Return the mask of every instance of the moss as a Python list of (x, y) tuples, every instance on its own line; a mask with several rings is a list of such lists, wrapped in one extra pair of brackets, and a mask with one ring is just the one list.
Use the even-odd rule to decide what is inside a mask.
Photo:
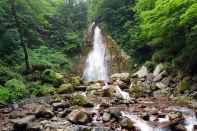
[(71, 103), (72, 105), (76, 105), (86, 107), (92, 107), (93, 105), (93, 103), (92, 103), (87, 99), (88, 98), (82, 95), (77, 94), (79, 95), (74, 95), (71, 99)]
[(186, 91), (190, 89), (190, 85), (188, 81), (184, 80), (182, 80), (178, 85), (178, 89), (177, 89), (179, 93), (184, 93)]
[(72, 84), (68, 83), (69, 84), (63, 84), (58, 88), (57, 89), (57, 93), (61, 94), (65, 93), (69, 93), (74, 91), (74, 88)]
[(81, 84), (81, 80), (80, 76), (74, 76), (76, 77), (71, 77), (71, 81), (72, 85), (77, 86)]
[(143, 87), (141, 87), (137, 85), (133, 85), (135, 86), (131, 86), (129, 90), (130, 94), (134, 95), (135, 97), (139, 97), (143, 96), (144, 92), (142, 88)]
[(154, 69), (154, 63), (150, 61), (146, 61), (144, 65), (148, 68), (148, 70), (152, 72)]
[(57, 86), (63, 83), (64, 76), (59, 73), (57, 73), (54, 71), (50, 69), (46, 69), (42, 74), (42, 79), (45, 83), (46, 82), (53, 84), (55, 86)]
[(28, 92), (26, 87), (24, 83), (22, 81), (14, 79), (12, 79), (8, 81), (5, 83), (5, 88), (7, 88), (10, 93), (10, 94), (12, 101), (16, 101), (23, 98), (27, 95)]

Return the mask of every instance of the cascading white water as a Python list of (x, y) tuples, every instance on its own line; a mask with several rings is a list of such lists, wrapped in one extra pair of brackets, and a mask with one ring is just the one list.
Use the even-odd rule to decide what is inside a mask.
[(108, 75), (107, 64), (106, 60), (107, 52), (106, 48), (104, 44), (103, 37), (101, 31), (101, 30), (97, 25), (94, 30), (93, 46), (93, 50), (90, 52), (86, 61), (85, 69), (83, 75), (83, 79), (89, 81), (93, 81), (100, 80), (107, 81), (108, 79)]

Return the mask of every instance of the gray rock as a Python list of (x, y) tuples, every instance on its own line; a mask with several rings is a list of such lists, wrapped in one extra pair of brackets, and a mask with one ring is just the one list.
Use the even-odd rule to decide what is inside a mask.
[(110, 121), (111, 117), (111, 114), (106, 112), (104, 112), (102, 118), (104, 122), (106, 122)]
[(159, 75), (155, 76), (156, 77), (152, 80), (155, 82), (161, 81), (164, 76), (164, 74), (165, 76), (167, 72), (165, 71), (161, 72)]
[(89, 119), (89, 117), (87, 113), (83, 111), (77, 110), (75, 110), (71, 112), (67, 117), (67, 119), (73, 123), (78, 124), (84, 124), (88, 123)]
[(118, 73), (111, 75), (111, 79), (114, 80), (118, 80), (125, 81), (129, 80), (130, 76), (130, 74), (128, 73)]
[(156, 87), (160, 88), (158, 89), (163, 89), (167, 87), (166, 85), (161, 82), (157, 82), (156, 85)]
[(124, 117), (121, 121), (120, 123), (121, 127), (129, 129), (132, 129), (133, 127), (133, 122), (131, 121), (132, 120), (126, 117)]
[(30, 123), (34, 120), (35, 120), (35, 116), (33, 115), (28, 116), (24, 117), (25, 118), (11, 120), (11, 122), (15, 125), (13, 127), (13, 131), (26, 131)]
[(54, 115), (54, 113), (53, 113), (51, 108), (50, 107), (40, 106), (37, 108), (36, 115), (35, 113), (36, 118), (44, 118), (49, 119), (53, 117)]
[(157, 76), (162, 72), (164, 67), (163, 64), (159, 64), (159, 66), (158, 64), (153, 72), (153, 75), (156, 76)]
[(142, 78), (147, 76), (148, 74), (148, 70), (146, 66), (143, 66), (139, 69), (141, 70), (138, 70), (135, 74), (134, 72), (133, 76), (137, 76), (138, 78)]
[(60, 107), (62, 109), (70, 107), (70, 104), (67, 102), (63, 101), (61, 102), (57, 102), (52, 104), (54, 110), (58, 110)]

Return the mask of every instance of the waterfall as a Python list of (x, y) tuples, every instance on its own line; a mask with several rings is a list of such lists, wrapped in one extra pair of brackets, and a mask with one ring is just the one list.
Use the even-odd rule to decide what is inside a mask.
[(85, 69), (83, 75), (83, 79), (89, 81), (94, 81), (101, 80), (106, 81), (110, 78), (108, 78), (107, 61), (107, 51), (103, 38), (101, 30), (97, 25), (94, 29), (93, 44), (93, 48), (91, 52), (89, 54), (86, 61)]

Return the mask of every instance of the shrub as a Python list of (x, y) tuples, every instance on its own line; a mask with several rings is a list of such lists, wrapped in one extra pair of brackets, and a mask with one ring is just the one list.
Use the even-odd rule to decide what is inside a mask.
[(61, 73), (56, 73), (56, 72), (50, 69), (46, 69), (42, 74), (42, 78), (44, 82), (47, 82), (53, 84), (55, 86), (57, 86), (61, 84), (62, 82), (63, 84), (63, 79), (64, 79), (63, 75), (59, 74)]
[(21, 75), (18, 74), (12, 71), (10, 71), (12, 70), (7, 67), (3, 66), (0, 65), (0, 84), (3, 84), (1, 85), (5, 84), (5, 82), (9, 80), (14, 78), (22, 80), (20, 79), (22, 79)]
[(85, 96), (78, 94), (74, 96), (71, 98), (71, 104), (74, 105), (82, 106), (87, 107), (92, 107), (93, 105)]
[(190, 85), (188, 81), (184, 80), (182, 80), (178, 85), (178, 91), (179, 93), (183, 93), (188, 90), (190, 89)]
[(11, 98), (12, 101), (16, 101), (21, 99), (25, 97), (25, 94), (26, 96), (28, 92), (25, 85), (22, 81), (16, 79), (12, 79), (8, 81), (5, 83), (5, 88), (7, 88), (10, 94)]
[(30, 89), (31, 94), (34, 96), (40, 96), (38, 97), (43, 96), (50, 96), (56, 94), (56, 89), (51, 85), (47, 84), (41, 85), (42, 84), (38, 82), (36, 83), (31, 84)]
[(10, 101), (10, 94), (8, 89), (4, 87), (0, 87), (0, 103), (6, 103)]

